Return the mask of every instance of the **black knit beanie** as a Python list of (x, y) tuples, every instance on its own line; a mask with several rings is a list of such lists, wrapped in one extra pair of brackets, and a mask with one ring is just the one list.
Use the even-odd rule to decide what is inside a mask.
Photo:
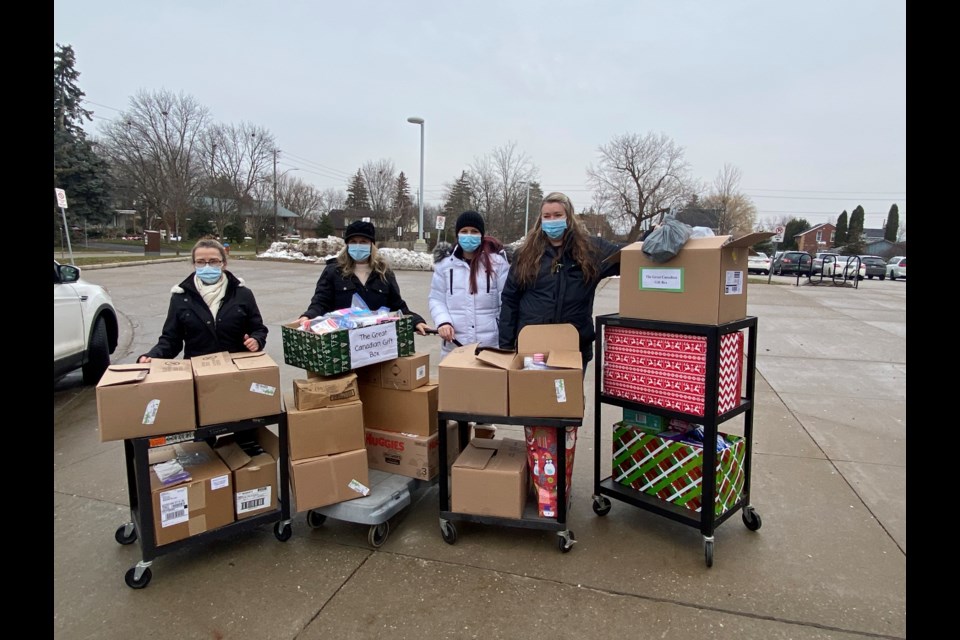
[(358, 236), (366, 238), (375, 244), (376, 240), (375, 233), (375, 228), (372, 223), (359, 220), (349, 223), (344, 235), (344, 241), (348, 241), (352, 237)]
[(456, 223), (456, 233), (459, 233), (462, 228), (467, 227), (474, 227), (480, 232), (481, 236), (485, 235), (485, 224), (481, 215), (475, 211), (465, 211), (458, 216)]

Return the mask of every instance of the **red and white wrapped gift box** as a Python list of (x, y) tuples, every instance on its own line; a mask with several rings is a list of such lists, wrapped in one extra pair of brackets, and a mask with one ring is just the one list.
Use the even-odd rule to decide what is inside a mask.
[[(706, 373), (708, 360), (706, 336), (672, 333), (624, 327), (606, 326), (604, 330), (604, 343), (602, 391), (604, 395), (621, 398), (651, 406), (668, 409), (701, 417), (705, 415)], [(744, 341), (743, 333), (738, 331), (720, 336), (718, 395), (718, 415), (737, 407), (741, 396)]]

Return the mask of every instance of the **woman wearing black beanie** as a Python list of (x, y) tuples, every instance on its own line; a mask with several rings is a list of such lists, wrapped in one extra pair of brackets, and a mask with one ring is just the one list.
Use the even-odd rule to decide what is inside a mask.
[(441, 359), (454, 348), (453, 339), (463, 344), (478, 343), (482, 346), (497, 347), (499, 343), (498, 322), (500, 311), (500, 296), (506, 282), (509, 264), (500, 241), (485, 234), (485, 221), (477, 211), (464, 211), (456, 220), (457, 243), (452, 251), (435, 265), (429, 298), (429, 309), (438, 332), (444, 341), (441, 348)]

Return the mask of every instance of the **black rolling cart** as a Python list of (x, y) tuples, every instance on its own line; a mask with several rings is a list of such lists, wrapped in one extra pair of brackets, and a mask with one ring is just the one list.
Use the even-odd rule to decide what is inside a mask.
[(447, 436), (446, 421), (451, 420), (459, 423), (461, 450), (466, 447), (470, 432), (469, 422), (489, 424), (506, 424), (553, 427), (557, 430), (558, 452), (564, 443), (564, 430), (568, 427), (579, 427), (583, 420), (579, 418), (547, 418), (509, 417), (451, 412), (438, 412), (439, 454), (439, 517), (442, 539), (450, 545), (457, 541), (457, 531), (453, 521), (465, 521), (523, 528), (557, 531), (559, 550), (564, 554), (571, 549), (575, 541), (574, 533), (567, 528), (566, 455), (557, 455), (557, 518), (539, 517), (536, 503), (527, 502), (522, 518), (514, 518), (477, 515), (452, 511), (447, 466)]
[[(757, 319), (751, 316), (741, 320), (718, 325), (703, 325), (634, 319), (610, 314), (596, 317), (595, 408), (594, 415), (595, 427), (593, 511), (600, 516), (605, 516), (611, 509), (610, 497), (699, 529), (704, 539), (704, 552), (707, 568), (713, 565), (715, 528), (739, 511), (746, 527), (754, 532), (761, 528), (761, 518), (750, 502)], [(602, 446), (601, 425), (601, 404), (606, 404), (703, 425), (705, 446), (691, 475), (699, 478), (702, 499), (699, 512), (617, 481), (612, 475), (601, 479), (601, 448), (610, 456), (613, 449)], [(706, 343), (703, 389), (703, 415), (668, 409), (611, 395), (604, 377), (606, 330), (615, 327), (703, 337)], [(714, 512), (718, 492), (716, 468), (719, 455), (715, 446), (719, 425), (742, 414), (744, 419), (742, 486), (719, 515)], [(744, 391), (733, 402), (733, 407), (718, 415), (721, 371), (721, 343), (723, 336), (746, 330), (745, 344), (747, 373)], [(652, 457), (644, 463), (652, 469), (657, 461)]]
[[(125, 574), (126, 585), (135, 589), (145, 588), (152, 578), (151, 565), (156, 557), (191, 545), (205, 543), (265, 524), (274, 523), (274, 533), (277, 539), (285, 543), (292, 535), (290, 519), (287, 417), (285, 411), (278, 414), (202, 427), (186, 432), (124, 440), (124, 447), (131, 521), (116, 529), (115, 538), (118, 543), (128, 545), (139, 540), (142, 559)], [(278, 509), (233, 522), (227, 525), (180, 540), (157, 546), (155, 542), (155, 526), (152, 502), (148, 453), (151, 448), (186, 442), (202, 441), (221, 435), (240, 432), (273, 424), (278, 424), (280, 454), (279, 461), (279, 484), (277, 492)]]

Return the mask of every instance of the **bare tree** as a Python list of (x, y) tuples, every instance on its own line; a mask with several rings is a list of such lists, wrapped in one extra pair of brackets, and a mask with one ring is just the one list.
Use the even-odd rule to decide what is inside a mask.
[(597, 168), (587, 167), (588, 183), (610, 206), (611, 226), (616, 229), (627, 229), (627, 241), (632, 242), (658, 218), (685, 201), (690, 192), (689, 181), (689, 167), (684, 158), (684, 150), (663, 133), (659, 134), (649, 133), (643, 136), (635, 134), (622, 134), (599, 148), (600, 159)]
[(381, 159), (377, 161), (369, 161), (363, 164), (361, 171), (368, 192), (368, 196), (375, 220), (382, 224), (396, 222), (385, 218), (389, 211), (396, 177), (396, 171), (392, 160)]
[[(165, 227), (172, 232), (180, 230), (180, 223), (194, 206), (195, 200), (208, 183), (202, 160), (203, 136), (210, 112), (190, 96), (162, 90), (153, 93), (141, 91), (131, 99), (129, 111), (122, 113), (120, 118), (104, 128), (103, 148), (110, 158), (116, 171), (133, 183), (145, 205), (160, 216)], [(144, 229), (152, 227), (152, 220), (148, 218), (144, 220)]]
[(470, 168), (471, 179), (470, 186), (481, 212), (485, 214), (487, 227), (490, 232), (502, 238), (519, 237), (523, 232), (526, 201), (526, 183), (537, 179), (537, 170), (528, 156), (523, 152), (518, 150), (515, 142), (511, 141), (505, 145), (494, 149), (484, 157), (475, 159)]
[(747, 232), (754, 227), (756, 218), (756, 207), (748, 197), (740, 191), (741, 170), (728, 163), (718, 173), (713, 183), (713, 189), (703, 200), (703, 207), (712, 208), (719, 212), (717, 226), (721, 235)]
[(331, 210), (344, 208), (347, 197), (346, 193), (342, 190), (334, 188), (327, 188), (322, 193), (324, 213), (329, 213)]
[(310, 228), (316, 225), (323, 210), (323, 196), (316, 188), (293, 176), (281, 175), (278, 179), (278, 204), (298, 214), (300, 228)]
[[(218, 177), (218, 183), (229, 189), (229, 197), (236, 205), (236, 210), (242, 215), (245, 211), (245, 206), (261, 182), (272, 180), (273, 170), (273, 152), (276, 147), (274, 136), (266, 129), (243, 121), (240, 125), (218, 125), (211, 128), (206, 137), (205, 144), (208, 158), (212, 157), (213, 174)], [(235, 213), (220, 206), (220, 212), (215, 214), (214, 224), (221, 230)], [(272, 183), (269, 189), (259, 191), (263, 197), (273, 200)]]

